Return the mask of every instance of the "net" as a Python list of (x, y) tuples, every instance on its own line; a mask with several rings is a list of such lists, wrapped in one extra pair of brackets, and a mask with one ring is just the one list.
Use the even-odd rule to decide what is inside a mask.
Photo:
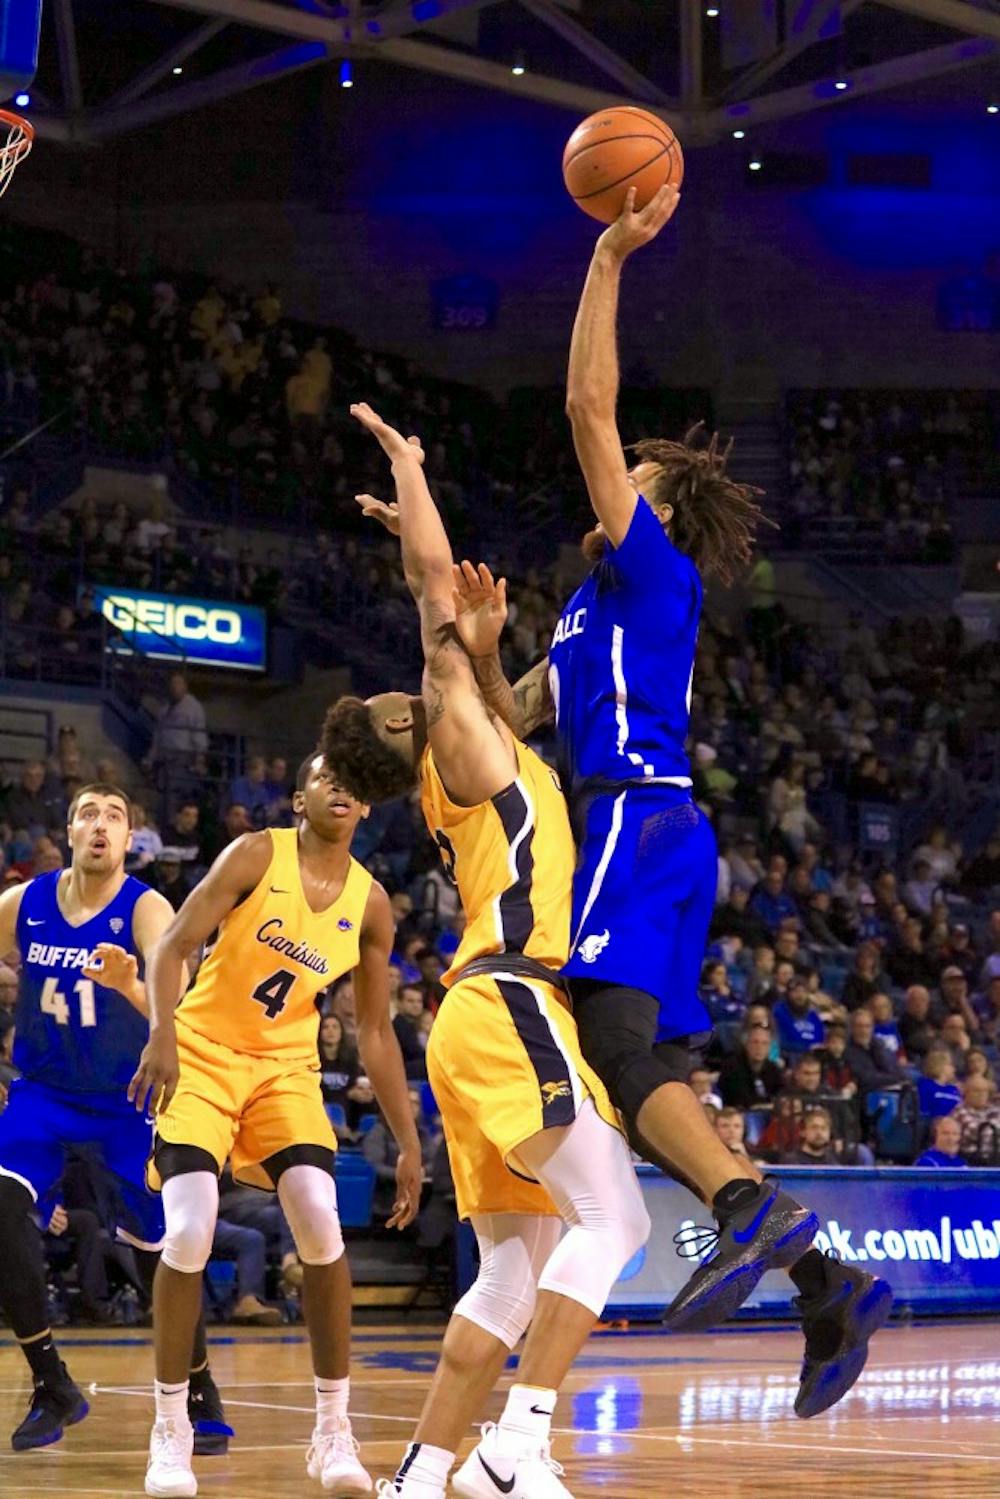
[(34, 137), (34, 129), (29, 121), (16, 114), (0, 109), (0, 198), (4, 194), (11, 182), (15, 169), (30, 152)]

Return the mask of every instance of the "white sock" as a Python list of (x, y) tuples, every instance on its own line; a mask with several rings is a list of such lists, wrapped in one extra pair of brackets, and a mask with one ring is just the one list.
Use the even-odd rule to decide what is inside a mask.
[(185, 1380), (182, 1384), (164, 1384), (154, 1379), (155, 1414), (157, 1420), (172, 1419), (182, 1425), (188, 1422), (187, 1406), (189, 1387), (189, 1381)]
[(446, 1489), (449, 1475), (455, 1460), (455, 1453), (423, 1443), (413, 1443), (408, 1449), (395, 1478), (395, 1490), (406, 1499), (418, 1499), (429, 1490), (435, 1492)]
[(341, 1420), (347, 1418), (348, 1412), (350, 1381), (348, 1377), (338, 1380), (323, 1379), (317, 1376), (314, 1380), (316, 1396), (316, 1428), (321, 1434), (328, 1435), (335, 1431)]
[(550, 1436), (551, 1420), (557, 1400), (557, 1391), (528, 1385), (514, 1384), (509, 1391), (507, 1402), (498, 1426), (498, 1434), (502, 1451), (508, 1452), (523, 1446), (525, 1436), (529, 1439), (531, 1446), (548, 1443)]

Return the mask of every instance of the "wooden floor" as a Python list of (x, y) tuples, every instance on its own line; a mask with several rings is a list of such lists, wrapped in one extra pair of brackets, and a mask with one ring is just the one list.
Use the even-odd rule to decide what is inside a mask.
[[(872, 1494), (884, 1499), (980, 1499), (1000, 1495), (1000, 1323), (985, 1321), (886, 1330), (876, 1339), (864, 1379), (837, 1409), (806, 1424), (791, 1414), (801, 1345), (796, 1331), (743, 1332), (682, 1338), (648, 1333), (599, 1333), (585, 1350), (557, 1407), (555, 1449), (574, 1495), (674, 1496), (678, 1499), (768, 1499), (785, 1494), (807, 1499)], [(31, 1454), (0, 1454), (0, 1494), (6, 1499), (51, 1495), (131, 1496), (141, 1494), (151, 1406), (149, 1334), (68, 1334), (60, 1341), (77, 1381), (90, 1388), (91, 1415), (57, 1446)], [(228, 1457), (196, 1461), (202, 1496), (260, 1499), (322, 1492), (304, 1477), (304, 1450), (312, 1425), (307, 1346), (297, 1330), (213, 1338), (210, 1355), (238, 1436)], [(438, 1329), (358, 1329), (351, 1412), (367, 1465), (375, 1477), (391, 1475), (408, 1438), (435, 1360)], [(20, 1354), (0, 1332), (0, 1431), (12, 1429), (24, 1409), (29, 1386)]]

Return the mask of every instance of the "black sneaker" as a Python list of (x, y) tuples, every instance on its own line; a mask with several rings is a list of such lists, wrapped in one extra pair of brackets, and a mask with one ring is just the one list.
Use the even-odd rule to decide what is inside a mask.
[(818, 1297), (796, 1297), (793, 1304), (802, 1317), (806, 1348), (794, 1410), (798, 1417), (808, 1419), (832, 1407), (848, 1392), (858, 1379), (867, 1361), (869, 1339), (887, 1322), (893, 1303), (893, 1294), (886, 1281), (830, 1258), (827, 1262), (827, 1287)]
[(208, 1369), (190, 1377), (188, 1400), (188, 1416), (194, 1432), (194, 1454), (200, 1456), (223, 1455), (227, 1453), (230, 1438), (234, 1435), (234, 1431), (226, 1422), (221, 1396)]
[(61, 1365), (64, 1379), (55, 1384), (36, 1382), (28, 1414), (12, 1435), (11, 1442), (14, 1451), (24, 1451), (56, 1443), (62, 1438), (65, 1428), (84, 1419), (89, 1411), (89, 1404), (66, 1370), (65, 1365)]
[(710, 1250), (710, 1257), (697, 1268), (666, 1312), (663, 1322), (670, 1331), (703, 1329), (726, 1321), (744, 1302), (767, 1271), (792, 1265), (806, 1251), (819, 1227), (817, 1216), (766, 1181), (752, 1200), (719, 1228), (698, 1227), (674, 1234), (678, 1255), (692, 1259)]

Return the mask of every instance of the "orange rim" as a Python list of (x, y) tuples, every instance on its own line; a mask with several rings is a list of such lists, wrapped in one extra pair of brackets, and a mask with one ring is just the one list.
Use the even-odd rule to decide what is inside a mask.
[(29, 149), (34, 139), (35, 131), (34, 127), (28, 119), (15, 113), (4, 109), (0, 109), (0, 122), (14, 129), (20, 129), (23, 137), (15, 149), (22, 150)]

